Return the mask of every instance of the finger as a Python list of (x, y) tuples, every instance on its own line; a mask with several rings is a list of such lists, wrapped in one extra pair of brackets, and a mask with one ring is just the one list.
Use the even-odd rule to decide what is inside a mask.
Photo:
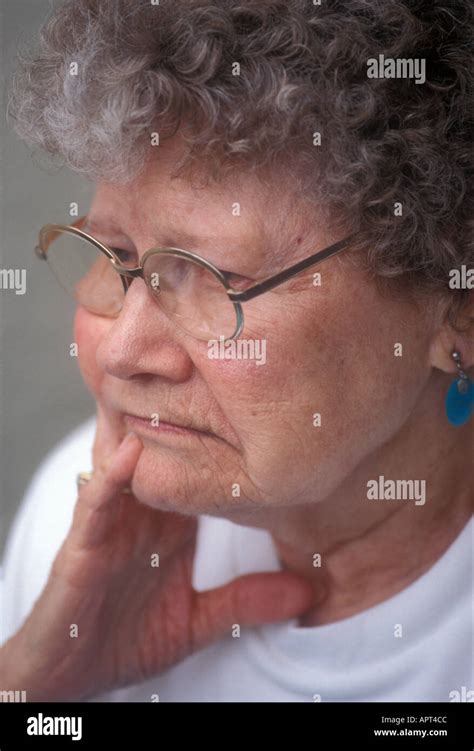
[[(78, 501), (76, 507), (70, 535), (72, 541), (81, 548), (87, 548), (100, 544), (111, 529), (116, 519), (119, 508), (119, 501), (125, 488), (130, 485), (137, 462), (143, 446), (136, 433), (128, 433), (110, 458), (104, 463), (98, 466), (89, 482), (80, 488)], [(127, 496), (130, 501), (132, 496)]]
[(237, 624), (241, 626), (252, 626), (294, 618), (310, 609), (317, 599), (313, 585), (299, 576), (284, 572), (245, 575), (224, 586), (205, 592), (196, 594), (194, 627), (193, 631), (196, 647), (204, 645), (230, 633), (233, 626)]
[(97, 424), (92, 453), (94, 471), (98, 468), (100, 464), (106, 461), (119, 446), (124, 436), (123, 431), (123, 426), (120, 424), (115, 424), (112, 418), (108, 416), (103, 407), (98, 402), (97, 407)]

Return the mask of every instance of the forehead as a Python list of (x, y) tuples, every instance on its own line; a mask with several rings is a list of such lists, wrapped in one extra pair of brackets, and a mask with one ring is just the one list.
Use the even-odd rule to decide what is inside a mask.
[(185, 243), (190, 250), (196, 241), (211, 245), (216, 241), (233, 245), (262, 244), (265, 232), (263, 217), (265, 212), (259, 210), (260, 199), (254, 185), (221, 184), (217, 185), (196, 186), (187, 179), (172, 176), (169, 171), (161, 169), (149, 170), (138, 179), (126, 186), (98, 183), (89, 213), (89, 221), (108, 230), (117, 229), (132, 237), (137, 244), (159, 238), (165, 243), (172, 239)]
[(205, 171), (191, 176), (177, 177), (175, 173), (177, 160), (177, 144), (172, 142), (160, 148), (160, 158), (148, 164), (142, 174), (131, 183), (123, 186), (103, 182), (98, 184), (89, 213), (89, 220), (94, 227), (128, 238), (144, 250), (156, 244), (180, 247), (197, 252), (216, 252), (215, 263), (223, 263), (225, 259), (220, 254), (222, 249), (240, 255), (257, 270), (270, 273), (290, 264), (298, 248), (309, 242), (309, 253), (319, 241), (317, 237), (308, 238), (307, 217), (299, 211), (293, 195), (280, 189), (281, 183), (266, 176), (265, 180), (243, 171), (230, 173), (217, 183), (208, 179)]

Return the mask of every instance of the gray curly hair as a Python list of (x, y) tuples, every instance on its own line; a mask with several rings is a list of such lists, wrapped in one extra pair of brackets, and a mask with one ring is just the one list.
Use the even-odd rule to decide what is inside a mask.
[[(472, 85), (469, 50), (472, 15), (470, 0), (322, 0), (320, 5), (307, 0), (159, 0), (67, 0), (54, 11), (41, 30), (39, 49), (22, 51), (12, 84), (9, 111), (19, 135), (91, 178), (125, 183), (138, 174), (150, 154), (150, 135), (157, 131), (164, 138), (184, 127), (190, 151), (179, 169), (188, 169), (193, 163), (206, 164), (217, 179), (226, 169), (272, 170), (286, 165), (291, 181), (310, 204), (327, 206), (346, 228), (359, 233), (358, 246), (376, 276), (400, 279), (406, 289), (435, 291), (457, 311), (463, 306), (469, 291), (449, 289), (449, 270), (474, 263), (468, 192), (471, 167)], [(426, 82), (419, 86), (409, 79), (368, 78), (367, 62), (380, 54), (393, 59), (421, 58), (426, 60)], [(321, 146), (315, 145), (314, 134), (321, 133)], [(401, 216), (393, 210), (401, 202)], [(70, 75), (75, 62), (78, 75)]]

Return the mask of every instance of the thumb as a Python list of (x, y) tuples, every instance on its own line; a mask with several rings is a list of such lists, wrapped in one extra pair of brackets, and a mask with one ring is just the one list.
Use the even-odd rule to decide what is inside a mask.
[(100, 467), (104, 470), (113, 453), (118, 449), (118, 448), (125, 434), (124, 427), (117, 419), (108, 415), (100, 403), (98, 403), (97, 408), (96, 431), (94, 438), (92, 453), (94, 471)]
[(196, 594), (195, 607), (193, 622), (193, 640), (196, 649), (230, 633), (233, 625), (252, 626), (293, 618), (306, 612), (315, 602), (316, 597), (314, 588), (308, 581), (294, 574), (283, 572), (251, 574), (243, 576), (222, 587)]

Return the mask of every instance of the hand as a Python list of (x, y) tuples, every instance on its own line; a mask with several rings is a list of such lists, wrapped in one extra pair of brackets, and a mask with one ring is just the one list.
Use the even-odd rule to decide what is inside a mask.
[[(26, 689), (28, 701), (72, 700), (83, 699), (151, 677), (190, 654), (229, 633), (234, 623), (243, 627), (295, 617), (310, 607), (315, 593), (308, 583), (292, 574), (279, 572), (243, 576), (224, 586), (202, 593), (192, 590), (192, 572), (197, 523), (195, 518), (151, 509), (123, 491), (131, 481), (142, 447), (139, 437), (132, 433), (119, 442), (100, 408), (94, 450), (94, 472), (91, 481), (80, 488), (71, 528), (53, 564), (46, 586), (22, 628), (0, 649), (0, 665), (5, 689)], [(152, 566), (152, 555), (159, 556), (159, 567)]]

